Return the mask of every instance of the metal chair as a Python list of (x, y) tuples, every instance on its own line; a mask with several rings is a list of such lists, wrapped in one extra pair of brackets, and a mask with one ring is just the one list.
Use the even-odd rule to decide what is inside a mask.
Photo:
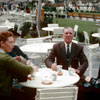
[[(59, 25), (57, 24), (49, 24), (46, 26), (51, 27), (59, 27)], [(48, 30), (48, 35), (50, 35), (50, 32)]]
[(90, 39), (88, 33), (85, 31), (83, 31), (85, 40), (85, 43), (89, 44), (90, 43)]
[(53, 33), (54, 33), (53, 37), (56, 38), (60, 37), (61, 35), (62, 37), (63, 32), (63, 28), (59, 29), (61, 28), (57, 29), (59, 28), (55, 29), (54, 29)]
[(68, 86), (70, 87), (56, 88), (51, 88), (41, 89), (37, 89), (36, 95), (36, 99), (34, 100), (77, 100), (78, 88), (79, 87), (73, 86)]
[(75, 34), (75, 38), (77, 38), (77, 34), (79, 26), (75, 24), (74, 29)]
[(100, 51), (99, 48), (100, 50), (99, 44), (90, 44), (90, 39), (88, 33), (85, 31), (83, 31), (85, 40), (85, 48), (83, 49), (87, 49), (84, 51), (86, 51), (86, 55), (88, 59), (89, 63), (89, 76), (93, 77), (92, 76), (93, 74), (92, 73), (93, 67), (93, 63), (92, 59), (93, 57), (97, 57), (98, 60), (99, 56), (100, 53), (98, 52)]
[(48, 27), (58, 27), (60, 25), (56, 24), (48, 24)]

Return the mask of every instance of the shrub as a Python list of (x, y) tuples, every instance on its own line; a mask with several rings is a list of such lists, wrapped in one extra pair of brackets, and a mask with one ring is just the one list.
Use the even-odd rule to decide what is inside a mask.
[(22, 38), (27, 35), (28, 35), (31, 25), (31, 23), (29, 22), (25, 22), (21, 28), (19, 29), (22, 31), (21, 36)]

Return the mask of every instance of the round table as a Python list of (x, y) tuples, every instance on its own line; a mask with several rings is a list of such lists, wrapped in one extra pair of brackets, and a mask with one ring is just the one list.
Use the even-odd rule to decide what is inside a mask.
[(100, 38), (100, 33), (96, 33), (92, 34), (93, 38), (94, 37)]
[(3, 25), (1, 26), (0, 24), (0, 31), (4, 31), (12, 28), (11, 26)]
[(46, 27), (42, 28), (42, 30), (49, 31), (54, 31), (54, 29), (64, 29), (64, 27)]
[(100, 33), (96, 33), (92, 34), (93, 37), (97, 37), (99, 42), (99, 47), (100, 45)]
[(51, 34), (49, 32), (52, 31), (53, 33), (54, 29), (64, 29), (64, 27), (43, 27), (45, 28), (41, 28), (43, 29), (41, 30), (48, 31), (48, 36), (49, 35)]
[(49, 49), (52, 49), (54, 44), (56, 43), (34, 43), (32, 44), (28, 44), (21, 47), (20, 47), (22, 51), (32, 53), (47, 53)]
[(52, 81), (53, 83), (49, 85), (46, 85), (42, 84), (42, 80), (43, 81), (45, 75), (51, 75), (52, 71), (50, 68), (39, 68), (39, 71), (37, 72), (35, 72), (35, 77), (34, 78), (36, 79), (32, 80), (27, 80), (27, 82), (23, 82), (19, 83), (21, 85), (26, 87), (35, 88), (52, 88), (61, 87), (70, 86), (78, 82), (80, 78), (76, 73), (73, 75), (69, 75), (69, 72), (66, 70), (62, 70), (63, 74), (62, 76), (58, 76), (57, 74), (57, 80), (56, 81)]
[(14, 28), (15, 24), (16, 23), (2, 23), (4, 24), (0, 25), (1, 28), (7, 28), (5, 27), (9, 28), (7, 29)]

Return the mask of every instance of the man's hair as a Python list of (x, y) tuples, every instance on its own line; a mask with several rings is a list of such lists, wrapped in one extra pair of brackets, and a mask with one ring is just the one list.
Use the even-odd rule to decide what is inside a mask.
[(7, 38), (12, 36), (13, 38), (13, 33), (8, 31), (1, 31), (0, 34), (0, 42), (3, 41), (4, 42), (8, 40), (9, 39)]
[(74, 34), (74, 31), (72, 27), (66, 26), (68, 27), (64, 27), (63, 33), (65, 29), (71, 29), (73, 34)]

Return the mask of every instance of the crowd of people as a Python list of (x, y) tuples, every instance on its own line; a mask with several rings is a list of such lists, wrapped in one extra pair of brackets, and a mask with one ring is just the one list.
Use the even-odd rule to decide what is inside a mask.
[[(23, 88), (19, 88), (14, 86), (13, 83), (13, 79), (15, 79), (15, 78), (19, 81), (27, 81), (28, 78), (27, 78), (29, 74), (34, 73), (34, 71), (37, 71), (37, 67), (36, 66), (34, 67), (30, 64), (31, 62), (26, 54), (23, 53), (17, 45), (15, 45), (16, 40), (19, 35), (20, 37), (20, 34), (11, 29), (12, 30), (4, 31), (0, 32), (0, 100), (22, 100), (20, 99), (29, 100), (34, 100), (34, 97), (29, 95)], [(68, 70), (69, 67), (72, 67), (75, 71), (80, 77), (80, 81), (75, 84), (79, 87), (78, 96), (77, 100), (89, 100), (90, 98), (93, 100), (98, 97), (99, 99), (100, 91), (100, 81), (99, 83), (100, 75), (100, 71), (98, 72), (98, 76), (97, 78), (85, 77), (84, 74), (88, 67), (88, 63), (89, 63), (85, 54), (84, 55), (83, 46), (80, 45), (76, 43), (72, 42), (72, 40), (74, 37), (74, 32), (72, 28), (70, 27), (65, 27), (64, 29), (63, 36), (62, 36), (64, 40), (63, 42), (55, 43), (50, 53), (46, 59), (45, 58), (45, 63), (47, 67), (53, 69), (51, 70), (57, 71), (57, 65), (61, 65), (63, 66), (62, 68), (66, 70)]]

